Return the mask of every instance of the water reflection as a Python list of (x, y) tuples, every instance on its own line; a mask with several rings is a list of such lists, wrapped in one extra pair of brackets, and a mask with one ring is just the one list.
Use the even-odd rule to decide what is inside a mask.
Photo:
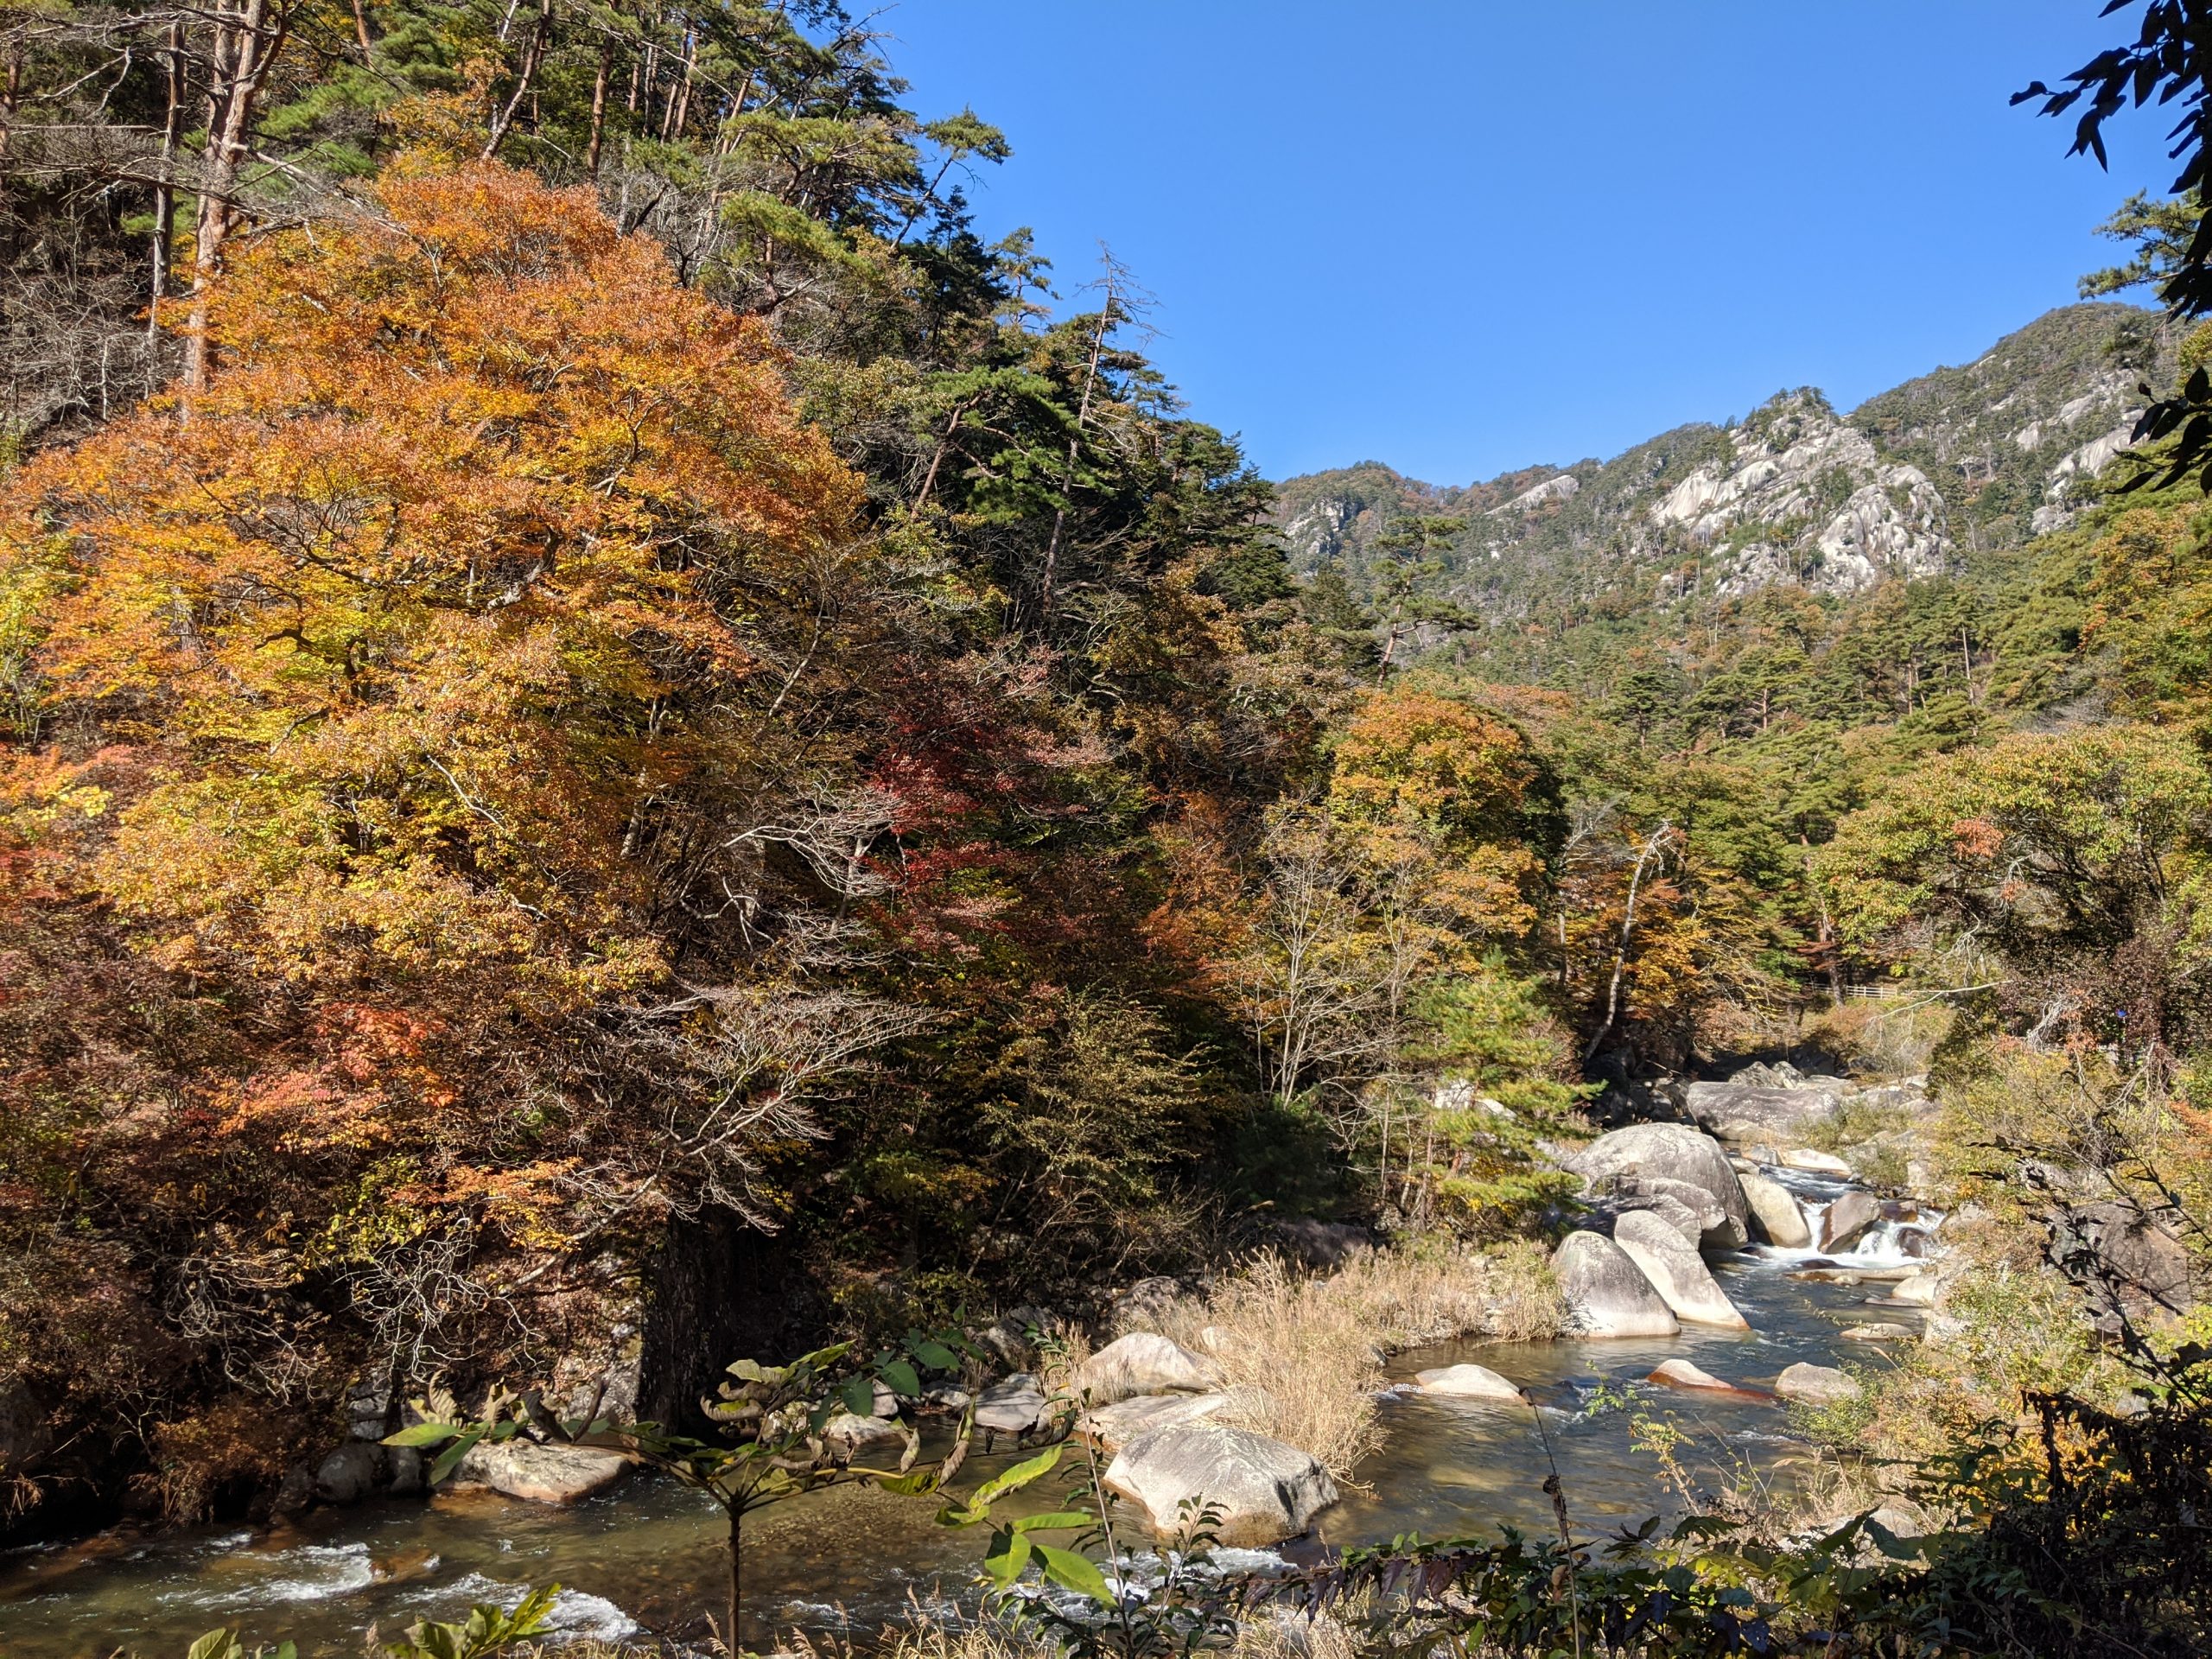
[[(197, 1634), (219, 1624), (244, 1624), (250, 1640), (296, 1640), (304, 1654), (353, 1653), (372, 1622), (389, 1631), (422, 1616), (459, 1617), (471, 1600), (511, 1599), (524, 1586), (556, 1580), (568, 1587), (556, 1618), (569, 1636), (702, 1635), (704, 1610), (721, 1605), (725, 1573), (721, 1512), (677, 1487), (638, 1478), (565, 1510), (467, 1493), (314, 1512), (297, 1525), (256, 1535), (231, 1529), (141, 1541), (118, 1537), (0, 1558), (0, 1650), (17, 1659), (104, 1659), (121, 1646), (171, 1659)], [(1901, 1315), (1863, 1306), (1868, 1289), (1790, 1280), (1802, 1255), (1754, 1250), (1719, 1266), (1721, 1283), (1753, 1325), (1751, 1333), (1688, 1329), (1677, 1338), (1521, 1345), (1454, 1344), (1401, 1357), (1389, 1370), (1400, 1380), (1423, 1368), (1476, 1357), (1537, 1395), (1576, 1524), (1594, 1531), (1679, 1509), (1650, 1459), (1632, 1451), (1627, 1412), (1588, 1410), (1601, 1385), (1624, 1389), (1667, 1358), (1687, 1358), (1726, 1381), (1767, 1385), (1793, 1361), (1879, 1360), (1836, 1338), (1838, 1321)], [(747, 1525), (747, 1645), (767, 1646), (779, 1629), (871, 1631), (912, 1600), (938, 1605), (968, 1595), (983, 1536), (936, 1526), (933, 1503), (849, 1486), (766, 1510)], [(1317, 1537), (1287, 1552), (1307, 1559), (1321, 1547), (1377, 1543), (1402, 1533), (1487, 1534), (1501, 1523), (1549, 1532), (1546, 1452), (1527, 1409), (1393, 1393), (1382, 1404), (1387, 1440), (1342, 1503), (1321, 1516)], [(1794, 1451), (1783, 1410), (1753, 1400), (1653, 1390), (1647, 1408), (1665, 1411), (1761, 1469), (1786, 1472)], [(978, 1478), (1010, 1459), (974, 1460)], [(1022, 1495), (1038, 1505), (1057, 1497), (1050, 1487)]]

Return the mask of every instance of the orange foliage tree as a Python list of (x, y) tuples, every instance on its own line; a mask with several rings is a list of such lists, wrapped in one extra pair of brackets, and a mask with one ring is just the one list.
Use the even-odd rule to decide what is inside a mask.
[[(867, 855), (893, 811), (856, 760), (882, 556), (855, 528), (859, 480), (792, 412), (767, 334), (677, 284), (656, 245), (616, 232), (592, 198), (490, 163), (447, 171), (419, 160), (386, 172), (373, 213), (266, 238), (240, 253), (209, 302), (220, 368), (209, 389), (143, 411), (18, 470), (0, 497), (0, 660), (12, 696), (0, 715), (0, 927), (17, 945), (0, 964), (0, 1027), (17, 1171), (68, 1166), (132, 1236), (227, 1263), (200, 1320), (220, 1350), (223, 1321), (317, 1273), (347, 1274), (389, 1340), (422, 1344), (438, 1315), (419, 1283), (384, 1282), (427, 1250), (555, 1246), (673, 1204), (750, 1202), (759, 1146), (808, 1131), (808, 1092), (916, 1016), (804, 977), (835, 944), (829, 913), (879, 885)], [(3, 1194), (27, 1261), (52, 1228), (54, 1188), (17, 1179)], [(131, 1294), (172, 1298), (156, 1269)]]

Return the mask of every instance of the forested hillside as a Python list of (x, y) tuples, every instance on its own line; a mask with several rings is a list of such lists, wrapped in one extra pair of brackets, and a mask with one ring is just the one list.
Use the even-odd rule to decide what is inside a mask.
[[(693, 6), (226, 0), (213, 9), (43, 7), (5, 15), (5, 449), (0, 506), (0, 1529), (27, 1537), (110, 1521), (267, 1515), (349, 1431), (372, 1446), (430, 1389), (473, 1404), (508, 1378), (680, 1423), (733, 1358), (960, 1328), (1039, 1305), (1104, 1322), (1117, 1288), (1319, 1238), (1452, 1254), (1552, 1239), (1589, 1208), (1568, 1150), (1601, 1126), (1658, 1114), (1715, 1064), (1787, 1051), (1941, 1096), (1940, 1180), (2012, 1226), (1991, 1261), (2032, 1269), (2025, 1179), (2175, 1216), (2206, 1214), (2212, 518), (2192, 482), (2116, 497), (2142, 397), (2196, 365), (2202, 340), (2133, 305), (2075, 305), (1841, 416), (1811, 389), (1598, 461), (1435, 489), (1370, 463), (1273, 487), (1146, 359), (1132, 275), (976, 222), (962, 185), (1019, 149), (978, 114), (917, 109), (868, 26), (828, 0)], [(1558, 1328), (1551, 1269), (1530, 1267), (1529, 1331)], [(1359, 1312), (1344, 1396), (1375, 1410)]]

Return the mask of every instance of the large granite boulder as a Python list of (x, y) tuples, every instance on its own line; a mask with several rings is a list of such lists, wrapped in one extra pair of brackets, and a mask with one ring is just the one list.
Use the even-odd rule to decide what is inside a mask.
[(1808, 1079), (1806, 1086), (1763, 1086), (1753, 1082), (1692, 1083), (1683, 1090), (1682, 1103), (1688, 1114), (1720, 1139), (1739, 1145), (1802, 1139), (1805, 1126), (1832, 1113), (1848, 1087), (1837, 1078)]
[(316, 1467), (314, 1478), (315, 1497), (322, 1503), (335, 1504), (348, 1504), (360, 1501), (379, 1489), (385, 1477), (385, 1448), (374, 1443), (350, 1440), (325, 1457)]
[(1594, 1232), (1580, 1231), (1569, 1234), (1554, 1251), (1552, 1264), (1559, 1291), (1580, 1334), (1593, 1338), (1631, 1338), (1674, 1335), (1679, 1332), (1679, 1322), (1658, 1292), (1631, 1258), (1613, 1242)]
[(1452, 1398), (1487, 1400), (1516, 1404), (1524, 1404), (1518, 1386), (1495, 1371), (1477, 1363), (1466, 1363), (1417, 1372), (1414, 1381), (1422, 1394)]
[(1027, 1436), (1047, 1426), (1057, 1414), (1055, 1404), (1045, 1393), (1040, 1378), (1033, 1373), (1018, 1372), (982, 1390), (975, 1398), (975, 1426), (989, 1433)]
[(1084, 1412), (1077, 1420), (1076, 1433), (1110, 1452), (1155, 1429), (1205, 1421), (1231, 1404), (1231, 1395), (1227, 1393), (1176, 1393), (1137, 1395)]
[(828, 1420), (822, 1430), (823, 1439), (835, 1450), (848, 1456), (874, 1445), (903, 1440), (906, 1432), (898, 1422), (876, 1415), (837, 1412)]
[(1896, 1283), (1891, 1293), (1889, 1300), (1898, 1305), (1932, 1308), (1936, 1306), (1942, 1281), (1936, 1272), (1925, 1271)]
[(1674, 1228), (1694, 1247), (1702, 1239), (1704, 1229), (1699, 1208), (1694, 1208), (1668, 1193), (1637, 1192), (1624, 1194), (1616, 1191), (1599, 1195), (1580, 1224), (1586, 1230), (1609, 1235), (1621, 1216), (1636, 1211), (1653, 1214)]
[(1185, 1528), (1197, 1508), (1211, 1508), (1217, 1518), (1212, 1529), (1221, 1545), (1236, 1548), (1265, 1548), (1304, 1533), (1316, 1513), (1338, 1501), (1338, 1493), (1326, 1470), (1309, 1453), (1248, 1430), (1198, 1423), (1157, 1428), (1128, 1443), (1116, 1454), (1103, 1478), (1107, 1489), (1136, 1506), (1157, 1536), (1170, 1539)]
[(1788, 1366), (1777, 1379), (1776, 1392), (1786, 1399), (1824, 1405), (1855, 1398), (1860, 1392), (1859, 1386), (1848, 1374), (1840, 1369), (1800, 1362)]
[(1614, 1228), (1613, 1243), (1640, 1270), (1677, 1319), (1682, 1322), (1748, 1331), (1748, 1323), (1719, 1287), (1696, 1249), (1688, 1245), (1675, 1230), (1654, 1216), (1634, 1212), (1622, 1217)]
[(1864, 1237), (1866, 1232), (1882, 1219), (1882, 1203), (1872, 1193), (1859, 1189), (1841, 1193), (1830, 1205), (1821, 1217), (1818, 1248), (1824, 1252), (1848, 1250)]
[(1836, 1154), (1802, 1147), (1783, 1148), (1776, 1160), (1785, 1168), (1843, 1179), (1848, 1179), (1852, 1173), (1850, 1165)]
[(1069, 1386), (1072, 1396), (1090, 1406), (1103, 1406), (1136, 1395), (1181, 1391), (1199, 1393), (1219, 1385), (1219, 1368), (1210, 1359), (1190, 1351), (1167, 1338), (1151, 1332), (1133, 1332), (1117, 1338), (1084, 1360), (1075, 1370)]
[(1810, 1248), (1813, 1236), (1802, 1210), (1793, 1193), (1772, 1179), (1757, 1173), (1739, 1173), (1738, 1179), (1748, 1207), (1751, 1230), (1755, 1239), (1783, 1249)]
[(1606, 1178), (1593, 1193), (1594, 1211), (1586, 1224), (1592, 1230), (1609, 1231), (1620, 1215), (1639, 1211), (1653, 1213), (1676, 1229), (1693, 1247), (1727, 1228), (1728, 1216), (1720, 1201), (1703, 1188), (1686, 1182), (1633, 1173)]
[(570, 1504), (610, 1484), (628, 1470), (628, 1460), (620, 1452), (595, 1448), (545, 1445), (518, 1437), (504, 1442), (480, 1441), (463, 1456), (454, 1472), (461, 1480), (479, 1484), (510, 1497), (551, 1504)]
[(2053, 1227), (2050, 1255), (2053, 1263), (2086, 1286), (2101, 1329), (2116, 1332), (2123, 1315), (2156, 1328), (2196, 1306), (2189, 1255), (2177, 1238), (2130, 1203), (2112, 1200), (2070, 1209)]
[(1711, 1248), (1734, 1249), (1749, 1243), (1747, 1205), (1727, 1154), (1713, 1137), (1681, 1124), (1635, 1124), (1605, 1135), (1573, 1156), (1567, 1166), (1595, 1186), (1628, 1174), (1650, 1180), (1680, 1183), (1702, 1190), (1719, 1204), (1724, 1218), (1706, 1232), (1701, 1242)]

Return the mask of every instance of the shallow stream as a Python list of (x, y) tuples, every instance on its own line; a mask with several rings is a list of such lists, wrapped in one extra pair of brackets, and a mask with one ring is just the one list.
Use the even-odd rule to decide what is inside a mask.
[[(119, 1535), (0, 1556), (0, 1652), (13, 1659), (102, 1659), (124, 1648), (146, 1659), (181, 1659), (191, 1638), (220, 1624), (241, 1627), (249, 1643), (293, 1639), (305, 1656), (354, 1655), (372, 1622), (391, 1634), (419, 1617), (461, 1618), (472, 1600), (513, 1599), (525, 1585), (563, 1584), (556, 1629), (575, 1637), (698, 1632), (701, 1610), (721, 1605), (725, 1571), (720, 1513), (676, 1486), (635, 1478), (567, 1510), (467, 1493), (316, 1511), (277, 1529), (209, 1529), (139, 1538)], [(1715, 1264), (1721, 1284), (1753, 1326), (1749, 1334), (1688, 1327), (1676, 1338), (1528, 1344), (1451, 1343), (1398, 1356), (1391, 1377), (1471, 1358), (1498, 1370), (1548, 1403), (1545, 1421), (1578, 1534), (1588, 1536), (1680, 1509), (1649, 1457), (1632, 1450), (1628, 1411), (1588, 1409), (1601, 1384), (1619, 1391), (1668, 1358), (1687, 1358), (1723, 1380), (1766, 1387), (1790, 1363), (1878, 1362), (1878, 1345), (1842, 1341), (1840, 1325), (1869, 1319), (1918, 1324), (1916, 1312), (1866, 1306), (1882, 1287), (1808, 1282), (1787, 1276), (1813, 1254), (1755, 1249)], [(763, 1648), (784, 1628), (870, 1633), (907, 1605), (967, 1599), (983, 1536), (935, 1526), (933, 1503), (843, 1487), (766, 1510), (747, 1523), (746, 1644)], [(1433, 1536), (1552, 1529), (1546, 1450), (1527, 1411), (1392, 1392), (1382, 1403), (1384, 1446), (1357, 1471), (1363, 1486), (1320, 1517), (1316, 1536), (1284, 1548), (1292, 1560), (1416, 1531)], [(1696, 1465), (1734, 1460), (1786, 1483), (1806, 1459), (1780, 1407), (1752, 1400), (1649, 1388), (1646, 1408), (1701, 1434)], [(1840, 1263), (1872, 1268), (1903, 1265), (1887, 1227)], [(1815, 1209), (1841, 1190), (1840, 1184), (1775, 1171)], [(978, 1478), (1009, 1459), (972, 1460)]]

